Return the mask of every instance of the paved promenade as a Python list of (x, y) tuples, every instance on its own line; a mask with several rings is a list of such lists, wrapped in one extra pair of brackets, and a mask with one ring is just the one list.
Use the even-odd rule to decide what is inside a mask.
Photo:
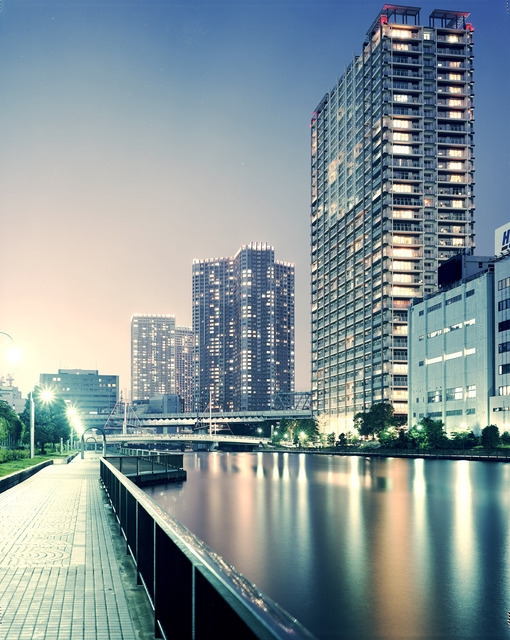
[[(78, 456), (68, 465), (55, 465), (47, 467), (19, 485), (0, 494), (0, 640), (138, 640), (149, 637), (141, 631), (138, 616), (142, 615), (141, 592), (126, 579), (121, 550), (125, 548), (118, 539), (118, 530), (113, 524), (113, 518), (99, 481), (99, 455), (88, 454), (84, 461)], [(145, 616), (145, 627), (151, 628), (149, 616)]]

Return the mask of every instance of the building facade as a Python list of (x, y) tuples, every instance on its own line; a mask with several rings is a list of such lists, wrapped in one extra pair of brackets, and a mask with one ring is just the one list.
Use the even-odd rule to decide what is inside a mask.
[(180, 326), (176, 326), (175, 331), (175, 360), (176, 392), (181, 398), (183, 412), (188, 413), (193, 411), (194, 384), (193, 383), (193, 363), (194, 341), (193, 333), (191, 327)]
[(186, 412), (192, 409), (193, 386), (192, 353), (193, 341), (191, 329), (187, 327), (177, 326), (174, 315), (134, 314), (131, 323), (131, 397), (133, 401), (149, 400), (152, 396), (167, 395), (177, 395), (181, 397), (183, 407)]
[(22, 396), (22, 394), (18, 387), (12, 385), (12, 381), (13, 380), (9, 380), (11, 384), (7, 385), (3, 384), (3, 382), (0, 378), (0, 399), (8, 404), (16, 413), (20, 414), (24, 411), (25, 405), (25, 400)]
[(263, 243), (254, 243), (241, 247), (234, 257), (193, 261), (192, 289), (193, 305), (192, 319), (195, 342), (194, 366), (195, 370), (195, 409), (203, 412), (208, 406), (225, 411), (260, 410), (270, 409), (278, 392), (294, 392), (294, 265), (276, 261), (273, 248)]
[(452, 264), (445, 264), (457, 276), (453, 282), (443, 284), (443, 288), (421, 300), (412, 301), (409, 312), (409, 426), (415, 426), (424, 416), (443, 421), (447, 433), (463, 430), (471, 430), (477, 434), (490, 423), (490, 398), (495, 395), (495, 371), (496, 353), (494, 337), (495, 307), (495, 268), (494, 259), (473, 256), (463, 262), (460, 272), (455, 268), (461, 265), (460, 255), (458, 260), (453, 259)]
[(487, 424), (496, 424), (501, 431), (510, 431), (510, 256), (506, 255), (495, 261), (495, 266), (494, 282), (495, 286), (494, 295), (495, 302), (494, 309), (494, 339), (494, 393), (489, 396), (489, 419)]
[(352, 61), (336, 85), (320, 102), (311, 120), (311, 262), (312, 314), (312, 400), (314, 413), (328, 417), (330, 429), (339, 432), (352, 430), (353, 415), (380, 401), (391, 402), (397, 415), (408, 416), (408, 378), (407, 311), (411, 300), (436, 290), (438, 266), (457, 252), (474, 247), (473, 152), (473, 95), (472, 28), (463, 12), (433, 11), (426, 26), (420, 24), (420, 9), (386, 4), (366, 34), (362, 54)]
[(79, 413), (82, 419), (86, 422), (87, 416), (105, 415), (105, 420), (115, 407), (119, 397), (119, 375), (104, 375), (95, 370), (73, 369), (59, 369), (57, 373), (40, 373), (40, 385), (53, 389), (70, 405)]

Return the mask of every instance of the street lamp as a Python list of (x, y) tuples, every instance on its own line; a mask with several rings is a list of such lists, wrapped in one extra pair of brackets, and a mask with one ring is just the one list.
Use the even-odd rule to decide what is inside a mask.
[(83, 432), (83, 425), (79, 413), (75, 407), (71, 405), (67, 408), (66, 412), (68, 420), (76, 435), (79, 440)]
[[(33, 395), (35, 389), (30, 392), (30, 458), (33, 459), (35, 450), (35, 405)], [(39, 395), (40, 398), (44, 404), (48, 404), (53, 400), (54, 394), (52, 390), (47, 388), (41, 388), (41, 391)], [(36, 384), (36, 389), (38, 386)]]

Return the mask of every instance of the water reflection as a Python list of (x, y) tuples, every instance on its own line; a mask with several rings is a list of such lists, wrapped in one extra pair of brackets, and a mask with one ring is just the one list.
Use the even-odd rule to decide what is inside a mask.
[(493, 638), (507, 636), (506, 615), (510, 607), (508, 551), (509, 536), (508, 515), (509, 500), (506, 490), (510, 477), (508, 465), (492, 463), (391, 459), (264, 453), (199, 453), (184, 456), (189, 479), (180, 487), (152, 488), (148, 493), (257, 585), (321, 638)]

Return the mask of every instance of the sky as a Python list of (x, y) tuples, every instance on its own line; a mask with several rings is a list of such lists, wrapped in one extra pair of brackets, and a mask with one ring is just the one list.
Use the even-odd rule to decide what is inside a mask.
[[(191, 326), (191, 267), (193, 259), (233, 256), (243, 243), (266, 242), (274, 247), (276, 259), (296, 264), (296, 390), (309, 390), (310, 368), (309, 221), (310, 186), (310, 121), (313, 111), (355, 55), (360, 55), (365, 34), (385, 2), (362, 0), (1, 0), (0, 21), (0, 378), (10, 375), (25, 394), (39, 381), (39, 374), (65, 369), (89, 369), (120, 376), (121, 391), (130, 389), (130, 322), (134, 313), (173, 314), (179, 325)], [(510, 172), (510, 11), (507, 0), (426, 1), (407, 4), (421, 7), (422, 25), (435, 7), (468, 11), (475, 31), (476, 254), (494, 254), (493, 229), (509, 221), (508, 191)], [(15, 345), (19, 358), (12, 361), (10, 349)]]

